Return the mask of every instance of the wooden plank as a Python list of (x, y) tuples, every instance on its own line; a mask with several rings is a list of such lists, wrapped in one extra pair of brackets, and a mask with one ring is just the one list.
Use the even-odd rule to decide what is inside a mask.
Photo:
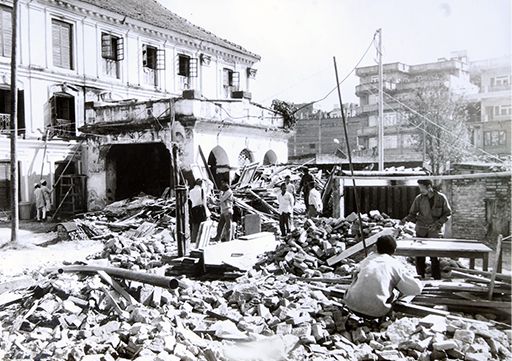
[[(493, 274), (491, 272), (475, 270), (460, 268), (452, 268), (452, 270), (453, 270), (466, 273), (480, 275), (489, 277)], [(496, 279), (499, 279), (506, 282), (512, 282), (512, 275), (505, 274), (501, 273), (496, 273)]]
[(428, 238), (412, 237), (410, 238), (404, 238), (404, 240), (418, 241), (425, 242), (454, 242), (473, 243), (481, 243), (480, 241), (476, 240), (461, 239), (449, 238)]
[(479, 300), (475, 299), (471, 300), (465, 299), (459, 299), (444, 297), (435, 297), (423, 295), (415, 296), (414, 302), (422, 304), (460, 306), (482, 307), (487, 308), (506, 309), (510, 309), (510, 302), (491, 301), (485, 300)]
[[(327, 260), (327, 265), (331, 266), (339, 262), (344, 259), (356, 254), (364, 249), (363, 243), (362, 241), (347, 249), (341, 253), (332, 257)], [(378, 238), (384, 235), (389, 235), (394, 233), (394, 229), (390, 228), (386, 228), (376, 234), (365, 239), (367, 249), (373, 245), (377, 242)]]
[(491, 279), (489, 288), (488, 299), (492, 301), (493, 293), (495, 285), (497, 270), (499, 262), (499, 256), (501, 252), (502, 238), (503, 238), (501, 234), (500, 233), (497, 240), (497, 244), (495, 253), (493, 270), (491, 275)]
[(101, 270), (97, 271), (97, 272), (104, 281), (108, 284), (124, 298), (127, 300), (130, 305), (138, 305), (139, 303), (135, 298), (128, 293), (119, 283), (111, 278), (105, 271)]
[[(377, 174), (380, 172), (366, 172), (366, 174), (356, 171), (354, 176), (356, 180), (367, 180), (372, 179), (392, 181), (414, 181), (422, 179), (435, 180), (443, 180), (466, 179), (496, 178), (503, 177), (512, 177), (512, 172), (508, 171), (501, 172), (479, 173), (468, 174), (448, 175), (423, 175), (403, 176), (399, 175), (395, 176), (389, 175), (389, 171), (384, 174)], [(348, 175), (335, 176), (342, 179), (349, 178), (351, 177)]]

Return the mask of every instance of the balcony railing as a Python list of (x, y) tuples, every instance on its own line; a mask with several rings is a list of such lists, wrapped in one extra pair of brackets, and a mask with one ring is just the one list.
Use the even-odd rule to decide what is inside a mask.
[(0, 131), (7, 130), (8, 130), (11, 128), (10, 121), (10, 114), (8, 114), (0, 113)]
[(50, 137), (54, 136), (61, 138), (72, 138), (76, 136), (75, 122), (71, 120), (63, 119), (54, 119), (52, 123), (52, 128), (50, 133)]

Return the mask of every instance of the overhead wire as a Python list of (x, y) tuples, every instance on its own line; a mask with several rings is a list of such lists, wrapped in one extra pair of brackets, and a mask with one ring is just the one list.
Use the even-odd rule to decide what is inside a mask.
[[(414, 126), (408, 129), (419, 129), (420, 127), (422, 131), (434, 138), (435, 138), (441, 141), (451, 148), (460, 150), (462, 149), (465, 154), (469, 156), (475, 156), (475, 154), (463, 148), (458, 147), (453, 144), (453, 143), (443, 139), (431, 133), (424, 128), (421, 128), (423, 125), (423, 123), (420, 123), (416, 126)], [(388, 103), (384, 101), (385, 106), (386, 105), (394, 111), (397, 112), (407, 115), (404, 111), (398, 110), (392, 106)], [(377, 94), (373, 93), (369, 88), (368, 91), (373, 94), (371, 95), (375, 95)]]
[[(386, 95), (393, 100), (407, 109), (433, 125), (438, 127), (444, 131), (449, 133), (455, 137), (459, 137), (450, 130), (431, 120), (425, 116), (399, 100), (383, 90), (383, 94)], [(489, 157), (499, 161), (503, 163), (503, 160), (490, 153), (489, 153), (482, 149), (476, 146), (470, 142), (463, 139), (461, 139), (462, 142), (472, 147), (481, 152)]]
[(362, 61), (366, 56), (374, 43), (377, 32), (375, 32), (372, 39), (370, 43), (358, 61), (354, 66), (339, 83), (324, 96), (323, 97), (319, 99), (305, 104), (294, 111), (293, 110), (293, 114), (309, 106), (324, 100), (334, 92), (337, 88), (340, 85), (355, 71)]

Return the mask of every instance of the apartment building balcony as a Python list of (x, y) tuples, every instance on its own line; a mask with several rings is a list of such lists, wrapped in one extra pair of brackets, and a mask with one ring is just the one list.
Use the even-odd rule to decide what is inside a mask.
[[(360, 84), (356, 86), (356, 96), (360, 97), (366, 94), (376, 94), (378, 93), (379, 83), (377, 82), (374, 82), (370, 83)], [(387, 92), (393, 92), (396, 88), (396, 84), (388, 81), (384, 81), (383, 84), (383, 90)]]
[(460, 61), (456, 59), (449, 60), (445, 60), (431, 63), (414, 65), (410, 66), (411, 73), (421, 73), (435, 71), (433, 72), (446, 71), (461, 70), (465, 71), (469, 71), (469, 65)]
[(283, 117), (245, 99), (214, 100), (179, 98), (175, 99), (165, 98), (160, 100), (142, 101), (129, 100), (116, 103), (96, 103), (92, 102), (86, 103), (86, 117), (85, 126), (80, 129), (81, 131), (94, 130), (95, 132), (112, 133), (131, 130), (135, 131), (152, 127), (161, 127), (171, 121), (171, 113), (175, 114), (175, 119), (185, 124), (192, 125), (199, 122), (227, 125), (233, 125), (263, 129), (284, 130), (284, 122)]
[[(393, 63), (389, 64), (384, 64), (383, 67), (383, 71), (384, 73), (389, 72), (402, 72), (406, 73), (410, 71), (409, 70), (410, 66), (402, 63)], [(363, 77), (371, 75), (377, 75), (378, 73), (378, 67), (379, 66), (375, 65), (374, 66), (370, 66), (362, 67), (356, 69), (356, 75), (359, 77)]]
[(230, 124), (247, 127), (266, 129), (283, 130), (285, 126), (284, 120), (282, 116), (276, 113), (251, 102), (247, 99), (232, 99), (216, 100), (194, 99), (178, 99), (175, 104), (175, 111), (177, 120), (184, 121), (191, 120), (204, 122), (221, 123), (225, 125)]
[[(370, 113), (377, 113), (378, 111), (378, 103), (374, 103), (372, 104), (362, 105), (356, 108), (356, 116), (357, 116)], [(389, 104), (385, 102), (384, 107), (383, 106), (384, 111), (389, 111), (397, 109), (399, 109), (399, 105), (395, 103), (393, 103)]]
[(109, 132), (114, 131), (143, 129), (153, 125), (161, 125), (170, 121), (171, 106), (171, 102), (170, 98), (160, 99), (161, 100), (147, 101), (127, 100), (113, 103), (97, 102), (89, 102), (85, 104), (85, 108), (86, 118), (84, 127), (80, 130), (85, 131), (92, 128), (96, 131), (100, 131)]

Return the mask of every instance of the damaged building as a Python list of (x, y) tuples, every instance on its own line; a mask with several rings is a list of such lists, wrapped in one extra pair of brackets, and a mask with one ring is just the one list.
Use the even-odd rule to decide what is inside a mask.
[[(87, 193), (71, 197), (72, 209), (100, 208), (110, 201), (140, 193), (159, 194), (171, 184), (170, 148), (176, 143), (184, 177), (207, 175), (206, 163), (216, 179), (235, 176), (235, 171), (245, 164), (254, 162), (272, 164), (287, 161), (287, 134), (282, 118), (270, 110), (251, 102), (251, 89), (257, 73), (254, 65), (260, 60), (259, 56), (229, 41), (218, 37), (178, 16), (156, 2), (91, 0), (19, 0), (19, 15), (20, 51), (18, 85), (19, 93), (20, 161), (21, 201), (31, 202), (32, 185), (43, 176), (53, 187), (62, 173), (68, 173), (70, 180), (55, 187), (53, 203), (56, 208), (68, 194), (75, 195), (87, 188)], [(0, 88), (3, 93), (0, 112), (0, 123), (6, 130), (9, 126), (9, 113), (7, 97), (9, 90), (10, 44), (2, 44), (0, 59)], [(9, 170), (8, 137), (6, 132), (0, 140), (1, 208), (8, 209)], [(0, 29), (3, 39), (9, 39), (13, 3), (2, 0), (0, 6), (3, 21)]]

